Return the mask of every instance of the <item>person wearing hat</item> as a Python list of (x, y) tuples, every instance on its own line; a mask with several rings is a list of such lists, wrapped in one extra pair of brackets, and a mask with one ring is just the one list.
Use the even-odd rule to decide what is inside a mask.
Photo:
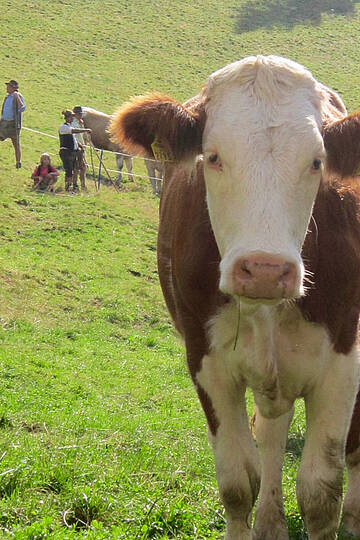
[(10, 138), (14, 147), (16, 162), (16, 168), (21, 168), (21, 158), (20, 135), (22, 120), (22, 114), (25, 110), (26, 106), (22, 95), (18, 91), (19, 86), (17, 80), (11, 80), (5, 83), (6, 85), (7, 94), (4, 100), (2, 107), (0, 123), (0, 141)]
[(74, 135), (75, 133), (91, 132), (91, 130), (86, 128), (76, 128), (72, 127), (72, 123), (74, 116), (74, 111), (67, 109), (62, 112), (65, 122), (59, 127), (60, 150), (59, 154), (63, 164), (65, 172), (65, 190), (70, 192), (71, 186), (74, 191), (78, 190), (76, 179), (74, 184), (73, 175), (76, 151), (78, 148), (78, 143)]
[[(75, 158), (73, 176), (73, 185), (77, 185), (77, 178), (79, 173), (80, 177), (81, 188), (84, 192), (86, 190), (86, 186), (85, 182), (86, 176), (86, 166), (87, 168), (85, 153), (85, 144), (83, 132), (75, 133), (75, 137), (78, 143), (78, 148), (75, 153)], [(74, 117), (71, 124), (73, 128), (79, 129), (84, 128), (84, 122), (82, 118), (83, 112), (81, 106), (75, 106), (73, 109)]]

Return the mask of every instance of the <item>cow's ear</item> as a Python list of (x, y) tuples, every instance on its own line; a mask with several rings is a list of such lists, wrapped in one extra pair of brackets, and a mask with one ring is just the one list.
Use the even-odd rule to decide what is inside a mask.
[(358, 175), (360, 167), (360, 111), (324, 127), (324, 143), (327, 154), (327, 160), (326, 165), (329, 172), (338, 176), (341, 178)]
[(200, 105), (195, 109), (186, 107), (169, 97), (162, 94), (154, 93), (136, 97), (121, 106), (114, 114), (109, 130), (112, 140), (131, 154), (138, 154), (150, 157), (156, 157), (157, 152), (162, 153), (165, 159), (177, 161), (188, 158), (201, 152), (202, 135), (205, 115), (204, 107)]

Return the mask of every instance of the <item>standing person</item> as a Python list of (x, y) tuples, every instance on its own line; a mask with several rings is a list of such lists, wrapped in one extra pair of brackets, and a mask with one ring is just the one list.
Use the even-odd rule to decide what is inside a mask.
[(32, 175), (33, 181), (34, 179), (33, 190), (38, 189), (44, 191), (49, 191), (53, 192), (55, 183), (56, 183), (59, 172), (51, 164), (50, 157), (48, 153), (43, 153), (40, 158), (40, 163), (35, 169)]
[(77, 183), (73, 181), (73, 174), (75, 157), (75, 153), (78, 148), (78, 143), (73, 133), (91, 132), (91, 130), (86, 128), (74, 128), (71, 126), (74, 116), (73, 110), (66, 110), (62, 112), (65, 122), (59, 127), (60, 150), (59, 154), (65, 170), (65, 190), (70, 191), (72, 186), (73, 190), (77, 192), (78, 188)]
[(11, 139), (15, 152), (16, 164), (16, 168), (21, 168), (21, 158), (20, 135), (22, 120), (22, 113), (25, 111), (26, 107), (23, 96), (18, 91), (19, 86), (17, 80), (11, 80), (5, 83), (6, 85), (7, 94), (4, 100), (2, 107), (0, 123), (0, 140), (2, 141), (8, 138)]
[[(74, 134), (78, 144), (78, 148), (75, 153), (75, 159), (73, 175), (73, 185), (77, 185), (77, 177), (79, 173), (80, 175), (81, 190), (86, 190), (85, 180), (86, 178), (86, 169), (87, 167), (85, 153), (85, 145), (84, 136), (82, 132)], [(77, 106), (73, 108), (74, 116), (72, 123), (72, 127), (77, 129), (84, 128), (84, 122), (82, 118), (82, 106)]]

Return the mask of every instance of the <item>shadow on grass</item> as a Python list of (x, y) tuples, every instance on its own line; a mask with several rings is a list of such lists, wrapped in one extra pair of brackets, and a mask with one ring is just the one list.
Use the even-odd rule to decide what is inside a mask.
[(304, 524), (300, 514), (292, 514), (287, 517), (287, 522), (289, 537), (290, 540), (307, 540), (308, 536), (305, 530)]
[(295, 458), (300, 458), (304, 447), (304, 443), (305, 441), (303, 436), (300, 432), (289, 437), (287, 441), (286, 448), (286, 453), (290, 454), (291, 455)]
[(282, 26), (289, 29), (298, 24), (304, 24), (309, 23), (313, 25), (317, 25), (321, 23), (322, 15), (326, 13), (336, 15), (342, 15), (353, 16), (355, 12), (355, 6), (360, 0), (247, 0), (246, 3), (239, 7), (235, 16), (235, 33), (241, 33), (251, 31), (260, 28), (271, 28), (277, 26)]

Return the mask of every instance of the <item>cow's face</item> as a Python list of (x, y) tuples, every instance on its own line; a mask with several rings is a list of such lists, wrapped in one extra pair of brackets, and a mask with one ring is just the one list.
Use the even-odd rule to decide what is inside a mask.
[[(301, 250), (325, 162), (325, 155), (318, 102), (313, 82), (305, 72), (306, 89), (293, 86), (289, 76), (289, 88), (281, 88), (273, 95), (268, 88), (264, 91), (263, 84), (274, 85), (274, 81), (258, 81), (263, 75), (260, 67), (254, 81), (244, 87), (237, 79), (228, 84), (222, 82), (219, 89), (215, 86), (206, 109), (207, 117), (203, 138), (203, 156), (209, 214), (221, 257), (221, 274), (220, 287), (223, 292), (241, 297), (261, 300), (269, 299), (293, 298), (302, 295), (304, 270), (301, 258)], [(268, 78), (267, 67), (262, 67)], [(311, 90), (315, 98), (310, 101)]]
[(157, 94), (139, 97), (121, 107), (114, 117), (111, 128), (113, 138), (129, 152), (153, 157), (152, 144), (155, 140), (174, 162), (193, 162), (195, 156), (202, 154), (210, 218), (221, 256), (221, 273), (220, 288), (226, 293), (247, 299), (263, 302), (299, 297), (303, 292), (304, 269), (301, 257), (301, 251), (326, 159), (326, 167), (340, 177), (356, 171), (360, 162), (360, 116), (356, 115), (337, 120), (345, 115), (345, 108), (339, 96), (317, 82), (305, 68), (280, 57), (249, 57), (213, 74), (200, 94), (183, 105), (169, 97)]

